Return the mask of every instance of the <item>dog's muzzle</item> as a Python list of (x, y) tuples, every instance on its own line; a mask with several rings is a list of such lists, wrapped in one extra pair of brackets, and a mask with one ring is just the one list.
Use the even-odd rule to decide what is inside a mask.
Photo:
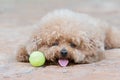
[(64, 67), (68, 65), (69, 61), (70, 60), (66, 59), (66, 57), (68, 53), (68, 52), (64, 47), (60, 52), (60, 53), (62, 57), (62, 58), (58, 60), (58, 62), (60, 65), (60, 66)]

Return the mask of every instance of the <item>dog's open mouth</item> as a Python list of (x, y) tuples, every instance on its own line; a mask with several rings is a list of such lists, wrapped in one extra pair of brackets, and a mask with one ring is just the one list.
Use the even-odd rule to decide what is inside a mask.
[(60, 66), (65, 67), (68, 65), (69, 61), (68, 59), (59, 59), (58, 62)]

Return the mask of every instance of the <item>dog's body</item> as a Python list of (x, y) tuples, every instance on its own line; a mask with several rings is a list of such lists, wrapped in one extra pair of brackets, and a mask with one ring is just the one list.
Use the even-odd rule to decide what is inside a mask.
[(29, 40), (24, 46), (20, 47), (17, 56), (17, 60), (20, 61), (24, 62), (28, 62), (28, 60), (29, 56), (32, 51), (42, 51), (45, 55), (47, 61), (55, 62), (58, 61), (60, 65), (67, 60), (68, 61), (73, 61), (76, 63), (89, 63), (98, 61), (104, 59), (105, 55), (104, 57), (105, 46), (107, 48), (120, 48), (120, 41), (119, 30), (109, 26), (105, 23), (104, 23), (97, 19), (91, 17), (85, 14), (81, 14), (77, 13), (67, 10), (58, 10), (51, 13), (50, 13), (41, 19), (39, 26), (38, 24), (38, 29), (36, 30), (35, 31), (32, 36)]

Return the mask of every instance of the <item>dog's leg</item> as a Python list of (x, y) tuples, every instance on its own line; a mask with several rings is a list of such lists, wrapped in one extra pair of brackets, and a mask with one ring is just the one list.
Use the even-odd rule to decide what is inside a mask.
[(120, 29), (117, 29), (116, 27), (113, 27), (109, 28), (107, 32), (106, 37), (105, 44), (106, 42), (106, 48), (109, 48), (107, 49), (112, 48), (120, 48)]
[(29, 56), (25, 46), (20, 46), (19, 50), (18, 48), (17, 56), (16, 57), (17, 61), (22, 62), (29, 62)]

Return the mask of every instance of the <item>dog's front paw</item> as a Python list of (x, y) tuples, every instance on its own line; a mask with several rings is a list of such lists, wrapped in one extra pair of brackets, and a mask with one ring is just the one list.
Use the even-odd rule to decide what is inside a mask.
[(17, 54), (16, 59), (18, 60), (16, 61), (23, 62), (29, 62), (29, 56), (25, 47), (23, 46), (19, 48)]

